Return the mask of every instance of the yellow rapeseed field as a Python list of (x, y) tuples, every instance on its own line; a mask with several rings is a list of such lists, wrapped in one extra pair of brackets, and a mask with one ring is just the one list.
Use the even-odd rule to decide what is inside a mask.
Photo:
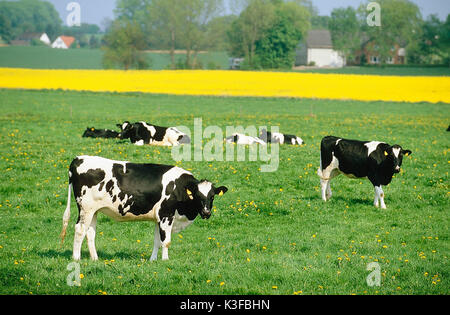
[(110, 70), (43, 70), (0, 68), (0, 88), (29, 89), (53, 89), (122, 92), (137, 92), (188, 95), (245, 96), (276, 97), (295, 97), (329, 99), (347, 99), (367, 101), (377, 100), (403, 102), (443, 102), (450, 103), (450, 77), (392, 76), (324, 74), (281, 72), (225, 71), (206, 71), (202, 70), (186, 71), (132, 71)]

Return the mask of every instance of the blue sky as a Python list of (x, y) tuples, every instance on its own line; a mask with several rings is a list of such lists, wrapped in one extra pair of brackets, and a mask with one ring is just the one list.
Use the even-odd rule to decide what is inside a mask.
[[(66, 9), (67, 4), (73, 1), (78, 2), (81, 8), (81, 23), (93, 23), (102, 26), (101, 23), (105, 18), (113, 18), (114, 16), (113, 11), (115, 7), (115, 0), (46, 0), (54, 4), (64, 23), (69, 12)], [(426, 17), (431, 14), (438, 14), (441, 20), (444, 20), (450, 12), (450, 0), (411, 0), (418, 5), (422, 12), (422, 16)], [(334, 8), (351, 6), (357, 8), (361, 2), (367, 2), (364, 0), (313, 0), (313, 4), (318, 8), (320, 15), (329, 15)], [(225, 0), (226, 4), (230, 0)]]

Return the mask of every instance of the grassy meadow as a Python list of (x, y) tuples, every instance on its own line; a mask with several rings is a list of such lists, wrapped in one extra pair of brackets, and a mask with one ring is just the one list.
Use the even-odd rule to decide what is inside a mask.
[[(0, 67), (39, 69), (103, 69), (102, 61), (103, 53), (102, 49), (89, 49), (87, 48), (63, 50), (65, 49), (54, 49), (44, 46), (31, 46), (27, 47), (19, 46), (8, 46), (6, 47), (0, 47)], [(228, 69), (229, 66), (227, 54), (222, 52), (199, 53), (198, 60), (205, 69), (208, 68), (217, 69), (215, 68)], [(158, 70), (167, 69), (170, 62), (170, 56), (168, 53), (146, 52), (146, 56), (151, 70)], [(185, 59), (185, 54), (178, 54), (174, 57), (176, 61)]]
[[(341, 101), (283, 98), (215, 97), (49, 91), (0, 90), (0, 294), (333, 294), (449, 294), (449, 196), (450, 133), (445, 131), (450, 121), (450, 104)], [(67, 285), (68, 265), (71, 261), (74, 227), (79, 212), (72, 197), (71, 217), (65, 242), (61, 245), (59, 235), (67, 199), (68, 167), (75, 155), (86, 154), (136, 162), (173, 164), (170, 147), (136, 147), (125, 141), (81, 138), (86, 127), (114, 128), (117, 122), (142, 120), (164, 126), (185, 125), (192, 129), (196, 117), (203, 118), (203, 126), (218, 125), (225, 132), (226, 126), (279, 126), (281, 132), (296, 134), (305, 140), (305, 146), (280, 146), (278, 171), (271, 173), (260, 173), (261, 161), (183, 161), (177, 165), (189, 170), (198, 178), (206, 178), (230, 189), (225, 195), (216, 198), (214, 212), (209, 220), (198, 219), (187, 229), (173, 236), (169, 254), (170, 260), (150, 262), (153, 240), (154, 224), (150, 222), (118, 223), (100, 214), (98, 219), (96, 245), (100, 261), (90, 262), (87, 244), (83, 243), (80, 265), (81, 287)], [(317, 169), (319, 165), (319, 145), (322, 137), (330, 134), (347, 138), (385, 141), (413, 151), (412, 155), (404, 159), (402, 170), (384, 190), (387, 210), (373, 207), (373, 188), (368, 180), (339, 177), (332, 181), (333, 198), (325, 204), (321, 199)], [(381, 274), (381, 286), (367, 285), (367, 264), (377, 261)]]

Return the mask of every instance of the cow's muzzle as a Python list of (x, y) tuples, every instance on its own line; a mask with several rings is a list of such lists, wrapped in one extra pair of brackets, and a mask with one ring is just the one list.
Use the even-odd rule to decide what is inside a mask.
[(186, 135), (181, 135), (183, 136), (179, 136), (178, 141), (181, 144), (187, 144), (191, 143), (191, 141), (190, 137)]
[(203, 209), (200, 213), (201, 218), (204, 219), (209, 219), (209, 218), (211, 215), (211, 210), (205, 209)]

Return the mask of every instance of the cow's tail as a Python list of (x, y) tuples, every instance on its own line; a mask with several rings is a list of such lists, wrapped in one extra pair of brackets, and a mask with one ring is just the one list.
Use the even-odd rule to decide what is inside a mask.
[(62, 230), (60, 235), (61, 239), (61, 245), (63, 244), (66, 233), (66, 229), (68, 225), (70, 217), (70, 212), (71, 198), (72, 184), (70, 178), (69, 179), (68, 192), (67, 205), (65, 211), (63, 215), (63, 223)]

